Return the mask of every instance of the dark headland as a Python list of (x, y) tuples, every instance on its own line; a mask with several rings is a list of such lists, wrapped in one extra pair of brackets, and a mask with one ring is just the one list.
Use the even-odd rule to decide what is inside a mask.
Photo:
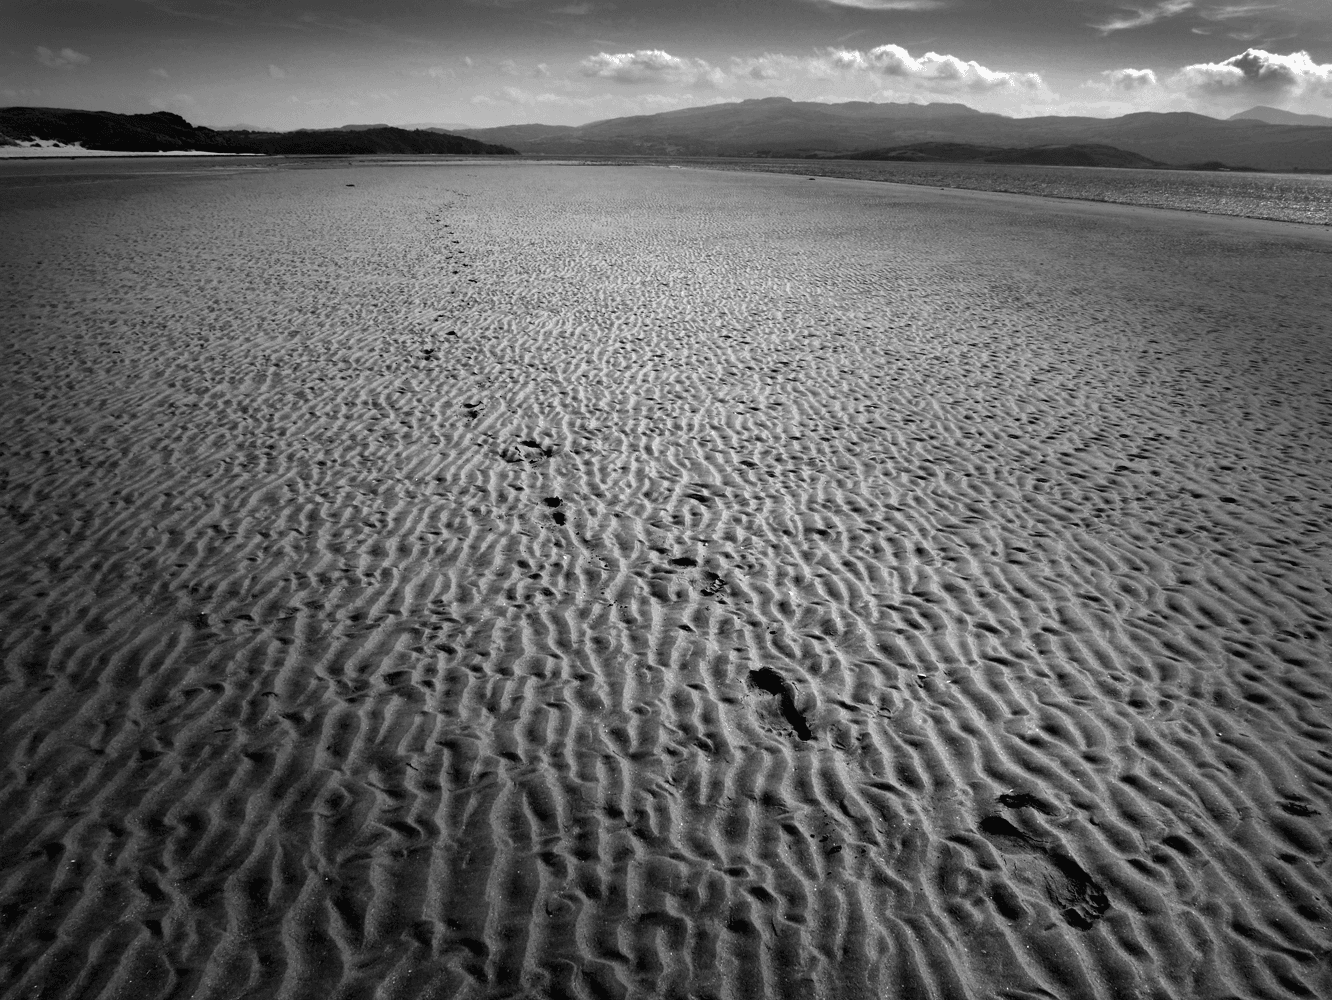
[(85, 148), (123, 152), (180, 152), (185, 151), (282, 155), (307, 154), (350, 155), (383, 154), (516, 154), (513, 148), (453, 134), (379, 126), (352, 131), (338, 129), (279, 132), (236, 130), (217, 130), (195, 125), (170, 112), (128, 115), (109, 112), (51, 108), (13, 107), (0, 109), (0, 146), (35, 140), (55, 141), (68, 145), (81, 145)]

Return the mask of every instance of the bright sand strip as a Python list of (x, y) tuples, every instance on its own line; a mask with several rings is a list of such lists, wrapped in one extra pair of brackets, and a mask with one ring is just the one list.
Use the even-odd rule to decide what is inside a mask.
[(39, 141), (32, 145), (0, 145), (0, 159), (71, 159), (94, 158), (145, 158), (168, 157), (208, 157), (246, 155), (256, 154), (234, 154), (196, 151), (156, 151), (152, 152), (88, 149), (81, 146)]
[(1332, 239), (1295, 226), (861, 182), (700, 171), (480, 163), (230, 171), (85, 163), (46, 176), (0, 171), (0, 331), (4, 332), (0, 631), (0, 984), (42, 998), (485, 997), (1215, 998), (1329, 996), (1332, 568)]

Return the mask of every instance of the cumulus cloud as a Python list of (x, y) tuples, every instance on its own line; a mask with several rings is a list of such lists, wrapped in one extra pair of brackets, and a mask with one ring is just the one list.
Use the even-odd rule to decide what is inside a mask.
[(1305, 50), (1284, 55), (1272, 53), (1261, 49), (1251, 48), (1219, 63), (1201, 63), (1184, 66), (1170, 81), (1187, 89), (1206, 94), (1240, 93), (1332, 96), (1332, 63), (1317, 64)]
[(268, 75), (273, 79), (284, 79), (287, 75), (283, 69), (275, 65), (270, 64), (267, 69)]
[(1139, 109), (1160, 110), (1193, 110), (1208, 113), (1227, 108), (1233, 109), (1258, 102), (1284, 106), (1303, 103), (1316, 112), (1320, 103), (1332, 97), (1332, 63), (1318, 64), (1305, 50), (1282, 55), (1257, 48), (1250, 48), (1243, 52), (1218, 62), (1187, 65), (1168, 74), (1159, 75), (1152, 70), (1127, 68), (1104, 71), (1098, 78), (1085, 82), (1084, 87), (1108, 94)]
[(1101, 74), (1110, 89), (1121, 91), (1130, 92), (1157, 85), (1158, 80), (1154, 71), (1149, 69), (1121, 68), (1105, 71)]
[(703, 60), (679, 58), (661, 50), (639, 50), (634, 52), (612, 54), (601, 52), (582, 61), (580, 70), (584, 76), (608, 79), (621, 83), (632, 84), (666, 82), (680, 82), (719, 85), (725, 73)]
[(1103, 34), (1144, 27), (1164, 18), (1172, 17), (1195, 7), (1193, 0), (1164, 0), (1154, 6), (1146, 7), (1123, 7), (1132, 13), (1115, 17), (1094, 26)]
[(993, 70), (974, 61), (965, 61), (955, 56), (929, 52), (915, 58), (902, 46), (887, 44), (866, 51), (838, 49), (830, 51), (825, 59), (834, 70), (870, 73), (905, 80), (919, 85), (924, 89), (939, 91), (953, 91), (1038, 90), (1044, 85), (1038, 73), (1019, 73)]
[(76, 66), (85, 65), (91, 62), (91, 57), (67, 47), (54, 51), (44, 46), (36, 46), (35, 55), (36, 60), (46, 67), (56, 69), (72, 69)]
[[(760, 94), (780, 94), (806, 100), (829, 101), (859, 100), (894, 101), (965, 100), (992, 106), (1048, 108), (1054, 98), (1039, 73), (993, 69), (975, 61), (931, 51), (916, 56), (900, 45), (887, 44), (863, 50), (840, 45), (799, 55), (769, 52), (756, 56), (733, 56), (720, 65), (654, 48), (618, 53), (601, 52), (584, 59), (577, 66), (585, 81), (612, 83), (626, 101), (630, 92), (652, 90), (679, 96), (682, 90), (693, 89), (696, 104), (710, 95), (753, 96)], [(552, 78), (552, 85), (565, 86), (579, 93), (587, 85)]]
[(808, 61), (777, 54), (769, 53), (759, 57), (731, 57), (731, 74), (736, 77), (760, 81), (780, 80), (801, 71)]
[(832, 47), (810, 56), (794, 56), (772, 52), (753, 57), (732, 57), (726, 78), (731, 82), (763, 84), (768, 91), (799, 88), (803, 82), (817, 81), (828, 96), (843, 94), (848, 85), (862, 94), (866, 85), (874, 89), (874, 99), (900, 100), (931, 95), (968, 95), (975, 98), (985, 95), (1045, 94), (1045, 85), (1039, 73), (995, 70), (974, 61), (931, 51), (917, 57), (899, 45), (888, 44), (865, 50)]
[(149, 73), (154, 76), (165, 79), (169, 77), (169, 73), (162, 67), (150, 69)]

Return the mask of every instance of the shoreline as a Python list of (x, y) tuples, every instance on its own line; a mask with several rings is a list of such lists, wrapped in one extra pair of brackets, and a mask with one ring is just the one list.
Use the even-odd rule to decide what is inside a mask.
[(78, 147), (26, 147), (0, 146), (0, 160), (115, 158), (173, 157), (208, 157), (259, 156), (265, 154), (241, 153), (227, 153), (204, 151), (125, 151), (90, 149)]
[[(1149, 201), (1145, 198), (1124, 201), (1087, 194), (1066, 194), (1021, 190), (1011, 187), (990, 187), (944, 184), (933, 179), (913, 180), (907, 175), (872, 177), (864, 175), (876, 168), (876, 161), (825, 161), (817, 161), (792, 160), (772, 161), (774, 166), (764, 166), (762, 161), (716, 158), (706, 163), (682, 159), (677, 162), (699, 169), (813, 176), (952, 190), (967, 190), (1050, 199), (1159, 209), (1215, 216), (1224, 216), (1320, 227), (1332, 227), (1332, 205), (1324, 205), (1321, 219), (1305, 219), (1276, 215), (1254, 215), (1223, 211), (1213, 207), (1198, 207)], [(1059, 171), (1084, 171), (1088, 176), (1097, 175), (1113, 178), (1127, 186), (1133, 174), (1196, 175), (1197, 179), (1215, 180), (1219, 172), (1172, 168), (1158, 170), (1072, 166), (1006, 165), (995, 169), (998, 165), (931, 163), (915, 165), (917, 169), (972, 171), (979, 174), (988, 169), (1000, 176), (1004, 169), (1012, 171), (1048, 171), (1051, 176), (1058, 176)], [(1328, 178), (1328, 198), (1332, 200), (1332, 172), (1245, 172), (1219, 174), (1225, 178), (1249, 179), (1265, 177), (1282, 178)], [(857, 171), (844, 164), (866, 163)]]
[[(936, 179), (913, 180), (906, 176), (865, 176), (866, 171), (875, 169), (873, 160), (858, 172), (843, 165), (863, 161), (831, 161), (819, 171), (823, 161), (776, 161), (720, 158), (507, 156), (503, 158), (452, 154), (352, 156), (325, 154), (305, 156), (269, 156), (262, 154), (158, 153), (120, 153), (93, 150), (81, 155), (4, 155), (0, 149), (0, 171), (5, 163), (60, 160), (95, 160), (212, 157), (244, 157), (254, 162), (325, 164), (355, 162), (370, 165), (430, 163), (487, 162), (615, 166), (678, 166), (696, 169), (766, 175), (817, 176), (826, 179), (856, 180), (928, 189), (1014, 195), (1056, 201), (1154, 209), (1206, 216), (1237, 218), (1332, 230), (1332, 179), (1328, 183), (1328, 191), (1315, 219), (1292, 217), (1300, 208), (1295, 204), (1264, 212), (1225, 211), (1214, 206), (1165, 203), (1160, 195), (1118, 198), (1099, 197), (1094, 194), (1022, 190), (998, 180), (991, 186), (948, 184)], [(1149, 171), (1092, 167), (1019, 166), (1004, 168), (1015, 170), (1044, 170), (1058, 178), (1060, 171), (1084, 171), (1089, 176), (1119, 174), (1124, 187), (1113, 191), (1122, 196), (1131, 195), (1132, 173), (1196, 174), (1199, 181), (1215, 181), (1215, 172), (1175, 170)], [(1325, 176), (1311, 173), (1272, 173), (1225, 174), (1221, 177), (1250, 178), (1310, 179)], [(994, 165), (941, 163), (923, 166), (953, 169), (960, 166), (980, 172)]]

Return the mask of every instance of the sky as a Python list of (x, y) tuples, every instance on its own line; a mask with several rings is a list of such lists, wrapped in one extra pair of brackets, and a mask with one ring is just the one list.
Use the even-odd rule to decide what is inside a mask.
[(0, 103), (139, 113), (165, 109), (212, 128), (240, 124), (279, 129), (331, 127), (353, 123), (489, 126), (535, 122), (569, 124), (770, 95), (812, 101), (955, 102), (1008, 115), (1077, 114), (1108, 117), (1135, 111), (1194, 111), (1221, 117), (1259, 104), (1332, 116), (1332, 0), (0, 0)]

